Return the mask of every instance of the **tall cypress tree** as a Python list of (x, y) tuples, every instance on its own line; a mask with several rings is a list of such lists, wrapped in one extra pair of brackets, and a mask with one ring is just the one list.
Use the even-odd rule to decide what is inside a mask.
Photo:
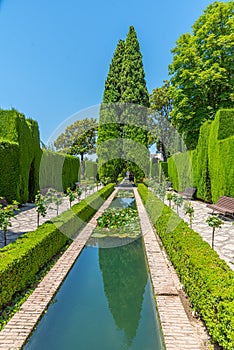
[(135, 176), (139, 180), (144, 176), (147, 171), (149, 158), (148, 143), (148, 133), (146, 128), (147, 122), (147, 109), (149, 106), (149, 95), (147, 90), (141, 52), (140, 51), (140, 47), (134, 27), (130, 26), (125, 45), (125, 50), (121, 75), (121, 101), (125, 103), (125, 107), (122, 116), (122, 120), (124, 120), (124, 126), (123, 137), (125, 141), (124, 144), (124, 156), (128, 163), (128, 168)]
[(141, 53), (139, 44), (134, 27), (131, 26), (125, 42), (120, 40), (116, 49), (105, 84), (105, 88), (103, 98), (103, 102), (100, 113), (100, 120), (98, 134), (98, 144), (97, 151), (99, 162), (99, 174), (100, 178), (107, 176), (112, 180), (116, 180), (118, 175), (124, 168), (130, 170), (139, 181), (144, 176), (147, 171), (149, 157), (147, 132), (146, 128), (147, 122), (147, 109), (149, 106), (149, 97), (146, 85)]
[(123, 165), (123, 161), (121, 160), (122, 152), (121, 137), (122, 139), (122, 129), (119, 121), (121, 112), (118, 107), (118, 103), (121, 98), (121, 88), (120, 79), (122, 68), (122, 63), (124, 55), (125, 45), (124, 40), (119, 40), (112, 60), (107, 78), (105, 82), (105, 87), (103, 97), (103, 102), (101, 106), (98, 133), (97, 148), (99, 175), (100, 178), (108, 177), (112, 181), (116, 181), (119, 173)]

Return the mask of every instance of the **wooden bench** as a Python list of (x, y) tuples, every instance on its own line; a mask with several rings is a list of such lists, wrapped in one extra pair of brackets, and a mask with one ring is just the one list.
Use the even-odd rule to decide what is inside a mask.
[(225, 196), (221, 196), (218, 200), (216, 204), (207, 204), (207, 207), (213, 209), (213, 212), (218, 212), (224, 215), (234, 215), (234, 198)]
[(197, 189), (192, 187), (188, 187), (183, 193), (183, 196), (189, 199), (193, 199), (193, 197), (195, 194)]

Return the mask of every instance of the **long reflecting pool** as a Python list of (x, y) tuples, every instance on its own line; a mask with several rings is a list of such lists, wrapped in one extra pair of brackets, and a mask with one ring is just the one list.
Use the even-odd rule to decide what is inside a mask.
[(143, 246), (141, 238), (129, 244), (107, 249), (99, 248), (98, 245), (85, 247), (38, 325), (24, 349), (41, 350), (74, 350), (159, 350), (164, 349), (150, 279), (147, 268)]

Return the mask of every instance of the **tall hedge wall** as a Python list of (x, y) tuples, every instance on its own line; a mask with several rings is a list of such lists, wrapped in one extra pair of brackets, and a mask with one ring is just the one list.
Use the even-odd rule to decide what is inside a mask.
[[(7, 201), (14, 199), (18, 200), (20, 202), (25, 202), (32, 199), (34, 197), (39, 185), (38, 180), (39, 180), (38, 173), (41, 153), (40, 146), (39, 130), (37, 122), (29, 119), (27, 120), (24, 115), (14, 110), (0, 110), (0, 138), (8, 142), (8, 144), (13, 143), (18, 145), (18, 149), (17, 158), (12, 150), (17, 146), (8, 146), (8, 150), (5, 148), (5, 158), (8, 162), (1, 162), (0, 169), (1, 174), (8, 173), (9, 177), (5, 177), (1, 182), (0, 195), (6, 197)], [(9, 168), (6, 166), (9, 162), (9, 165), (14, 163), (14, 167)], [(14, 178), (14, 187), (12, 183), (12, 178)]]
[(168, 175), (170, 180), (173, 184), (174, 190), (181, 191), (188, 187), (197, 187), (197, 198), (201, 199), (208, 202), (216, 202), (221, 195), (226, 195), (234, 198), (234, 182), (233, 184), (234, 173), (234, 109), (229, 110), (222, 110), (218, 111), (213, 122), (208, 121), (201, 126), (197, 148), (195, 150), (183, 153), (179, 153), (174, 155), (168, 159)]
[(19, 179), (20, 169), (18, 160), (19, 158), (19, 147), (18, 143), (0, 140), (0, 195), (8, 199), (9, 202), (15, 199), (20, 200), (19, 187), (18, 181)]
[(217, 114), (215, 119), (212, 123), (211, 126), (208, 149), (209, 167), (212, 199), (215, 203), (221, 195), (226, 195), (232, 197), (234, 197), (234, 147), (234, 109), (232, 110), (220, 110)]
[(159, 164), (157, 159), (156, 158), (152, 158), (150, 161), (150, 177), (153, 178), (158, 178), (159, 176)]
[(84, 172), (85, 178), (89, 179), (94, 178), (92, 179), (96, 179), (97, 173), (97, 163), (89, 160), (85, 161), (85, 174)]
[(79, 178), (79, 173), (80, 163), (79, 158), (73, 156), (60, 153), (57, 153), (46, 150), (44, 150), (42, 156), (40, 166), (40, 171), (39, 175), (40, 183), (40, 189), (50, 187), (54, 188), (59, 191), (63, 191), (67, 189), (67, 187), (73, 187), (75, 183)]

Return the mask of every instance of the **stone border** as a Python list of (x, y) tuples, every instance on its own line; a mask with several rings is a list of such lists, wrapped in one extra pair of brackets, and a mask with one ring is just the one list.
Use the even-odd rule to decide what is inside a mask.
[(166, 350), (201, 350), (201, 345), (199, 340), (194, 333), (193, 328), (187, 316), (174, 281), (169, 265), (161, 249), (148, 215), (139, 195), (138, 190), (134, 188), (134, 192), (140, 219), (143, 236), (145, 244), (145, 248), (153, 287), (156, 300), (156, 303), (165, 343)]
[(11, 319), (0, 333), (0, 349), (11, 350), (21, 349), (26, 342), (34, 328), (43, 314), (54, 295), (60, 286), (73, 265), (96, 226), (96, 220), (110, 204), (117, 192), (117, 188), (114, 191), (100, 208), (93, 217), (82, 230), (78, 236), (73, 242), (44, 278), (35, 290), (20, 308), (19, 310)]
[[(199, 342), (194, 333), (181, 301), (165, 256), (160, 247), (147, 213), (136, 188), (133, 188), (135, 196), (141, 224), (147, 258), (158, 311), (166, 348), (166, 350), (201, 350)], [(73, 265), (93, 231), (96, 225), (96, 220), (110, 204), (119, 189), (117, 187), (114, 191), (62, 256), (48, 273), (42, 281), (0, 333), (0, 349), (9, 350), (21, 349), (27, 340), (55, 294)]]

